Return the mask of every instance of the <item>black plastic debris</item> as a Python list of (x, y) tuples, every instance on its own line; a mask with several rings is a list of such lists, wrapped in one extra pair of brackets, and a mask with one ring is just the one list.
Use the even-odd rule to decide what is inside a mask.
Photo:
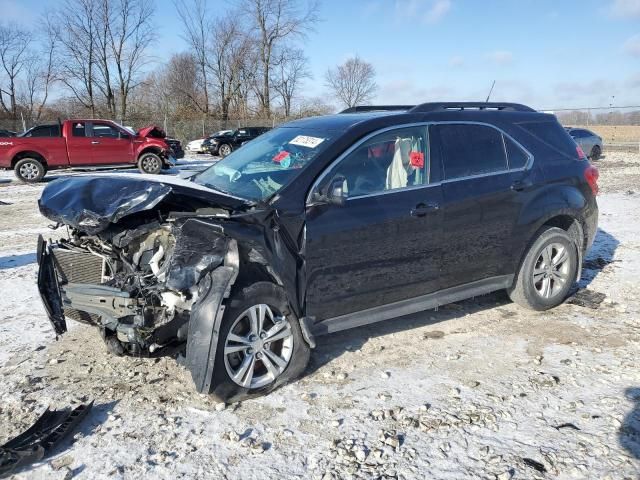
[(579, 289), (573, 296), (568, 299), (566, 303), (583, 307), (593, 309), (598, 309), (606, 297), (605, 294), (588, 289)]
[(579, 431), (581, 429), (572, 423), (564, 423), (553, 427), (556, 428), (554, 429), (560, 430), (564, 428), (568, 428)]
[(0, 447), (0, 477), (3, 477), (43, 459), (49, 453), (69, 435), (85, 417), (93, 406), (93, 401), (87, 404), (82, 404), (73, 409), (55, 410), (47, 409), (31, 427), (21, 434), (6, 443)]
[(522, 458), (523, 462), (528, 466), (536, 470), (541, 473), (546, 473), (547, 471), (545, 466), (541, 463), (537, 461), (530, 458)]

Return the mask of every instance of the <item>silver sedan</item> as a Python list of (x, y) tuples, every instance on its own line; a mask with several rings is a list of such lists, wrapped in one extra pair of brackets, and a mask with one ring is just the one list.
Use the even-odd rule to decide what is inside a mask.
[(602, 154), (603, 148), (603, 141), (601, 137), (589, 130), (582, 128), (572, 128), (568, 127), (566, 129), (569, 134), (591, 160), (598, 160)]

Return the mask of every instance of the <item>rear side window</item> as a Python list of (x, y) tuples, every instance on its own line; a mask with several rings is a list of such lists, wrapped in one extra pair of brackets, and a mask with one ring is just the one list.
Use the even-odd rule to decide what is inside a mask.
[(77, 122), (73, 123), (72, 131), (72, 135), (75, 137), (84, 137), (86, 136), (85, 129), (85, 123), (83, 122)]
[(504, 141), (508, 159), (509, 169), (515, 169), (524, 168), (528, 161), (529, 157), (527, 153), (519, 146), (512, 140), (508, 137), (504, 135)]
[(542, 122), (529, 122), (517, 124), (518, 126), (540, 141), (559, 153), (574, 159), (576, 156), (576, 145), (574, 141), (564, 128), (561, 127), (559, 123), (552, 121), (546, 121)]
[(469, 124), (443, 124), (434, 126), (439, 137), (442, 151), (443, 169), (443, 179), (448, 180), (477, 175), (493, 173), (507, 170), (507, 161), (501, 132), (489, 126)]

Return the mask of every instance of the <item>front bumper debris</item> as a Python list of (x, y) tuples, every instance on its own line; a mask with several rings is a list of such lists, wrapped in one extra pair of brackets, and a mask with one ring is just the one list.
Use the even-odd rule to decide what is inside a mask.
[(78, 425), (86, 416), (93, 406), (93, 402), (80, 405), (74, 409), (52, 410), (47, 409), (31, 427), (21, 434), (6, 443), (0, 447), (0, 478), (34, 463), (42, 459), (62, 442)]
[(53, 254), (49, 246), (40, 234), (38, 238), (37, 255), (37, 260), (39, 266), (37, 280), (38, 288), (44, 307), (49, 319), (53, 326), (56, 335), (61, 335), (67, 331), (67, 327), (62, 305), (62, 300), (59, 286), (54, 264)]

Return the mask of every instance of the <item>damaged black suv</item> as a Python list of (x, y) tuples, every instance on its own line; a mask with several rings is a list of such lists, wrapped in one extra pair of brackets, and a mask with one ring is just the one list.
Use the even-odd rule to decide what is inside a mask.
[(197, 390), (231, 402), (270, 391), (304, 372), (316, 336), (387, 319), (402, 322), (401, 316), (505, 288), (516, 303), (540, 311), (560, 304), (580, 275), (582, 259), (597, 233), (597, 171), (553, 116), (514, 103), (431, 103), (410, 107), (356, 107), (336, 115), (297, 120), (266, 133), (208, 169), (186, 180), (164, 176), (108, 175), (62, 178), (47, 185), (39, 202), (41, 212), (71, 234), (53, 243), (38, 239), (39, 290), (57, 335), (66, 332), (66, 318), (98, 326), (110, 350), (117, 354), (146, 355), (177, 354), (191, 373)]

